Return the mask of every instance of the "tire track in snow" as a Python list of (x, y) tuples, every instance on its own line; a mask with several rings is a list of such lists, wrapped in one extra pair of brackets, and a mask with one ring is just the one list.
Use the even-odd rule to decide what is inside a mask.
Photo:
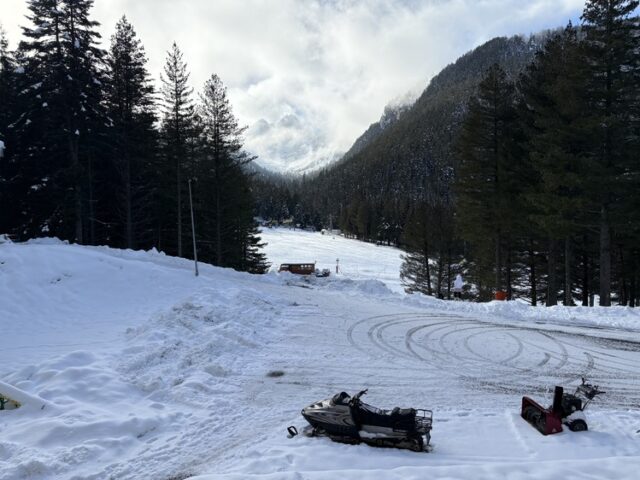
[[(519, 392), (540, 390), (540, 385), (551, 382), (570, 383), (579, 381), (581, 377), (606, 377), (617, 391), (625, 391), (633, 397), (640, 397), (640, 386), (632, 379), (638, 377), (638, 369), (633, 369), (631, 358), (621, 357), (589, 344), (581, 345), (579, 340), (583, 335), (565, 332), (547, 332), (537, 328), (489, 323), (454, 315), (400, 313), (363, 318), (350, 325), (347, 331), (347, 338), (353, 347), (373, 358), (380, 358), (374, 350), (385, 352), (385, 360), (417, 370), (427, 367), (449, 375), (473, 387), (481, 387), (496, 392)], [(497, 357), (496, 352), (508, 352), (504, 358)], [(633, 344), (626, 352), (633, 349), (637, 344)], [(482, 342), (484, 335), (489, 340)], [(621, 395), (615, 395), (620, 401)]]

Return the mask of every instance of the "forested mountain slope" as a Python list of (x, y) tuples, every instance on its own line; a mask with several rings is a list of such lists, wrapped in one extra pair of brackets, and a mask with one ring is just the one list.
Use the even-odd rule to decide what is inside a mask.
[(385, 221), (402, 223), (407, 204), (419, 199), (435, 202), (449, 195), (449, 183), (455, 159), (451, 149), (465, 113), (467, 103), (490, 66), (499, 63), (509, 76), (516, 77), (531, 60), (548, 35), (544, 33), (527, 38), (521, 36), (495, 38), (463, 56), (440, 72), (411, 107), (396, 113), (397, 120), (391, 122), (383, 129), (380, 124), (373, 124), (357, 141), (345, 157), (339, 162), (304, 181), (300, 194), (306, 209), (325, 215), (340, 215), (343, 221), (357, 217), (357, 210), (372, 208), (384, 211)]

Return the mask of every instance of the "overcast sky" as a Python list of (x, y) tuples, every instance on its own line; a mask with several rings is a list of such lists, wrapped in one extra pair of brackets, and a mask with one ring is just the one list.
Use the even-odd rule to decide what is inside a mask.
[[(295, 168), (327, 159), (347, 150), (368, 125), (378, 120), (386, 104), (400, 101), (409, 91), (415, 95), (425, 88), (430, 78), (467, 51), (498, 35), (527, 34), (564, 25), (579, 18), (585, 0), (158, 0), (95, 0), (93, 18), (101, 23), (104, 46), (108, 46), (116, 22), (124, 13), (134, 26), (146, 49), (152, 76), (158, 79), (166, 53), (174, 39), (184, 53), (192, 74), (192, 84), (197, 92), (212, 73), (217, 73), (228, 87), (234, 110), (241, 123), (248, 126), (245, 146), (260, 157), (263, 164), (280, 169)], [(20, 25), (26, 25), (27, 0), (0, 0), (0, 19), (14, 48), (20, 38)]]

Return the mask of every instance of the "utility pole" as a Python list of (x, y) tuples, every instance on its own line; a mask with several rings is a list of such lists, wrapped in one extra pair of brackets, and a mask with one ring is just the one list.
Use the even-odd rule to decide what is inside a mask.
[(199, 275), (198, 268), (197, 251), (196, 244), (195, 227), (194, 214), (192, 196), (191, 179), (188, 180), (189, 194), (190, 205), (191, 221), (192, 228), (193, 250), (195, 266), (195, 274), (196, 278)]

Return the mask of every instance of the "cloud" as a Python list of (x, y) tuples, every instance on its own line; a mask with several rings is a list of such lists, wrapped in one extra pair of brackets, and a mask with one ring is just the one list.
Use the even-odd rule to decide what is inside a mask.
[[(178, 42), (191, 68), (193, 85), (198, 91), (213, 72), (217, 73), (228, 87), (234, 110), (243, 125), (247, 125), (246, 147), (259, 156), (261, 164), (282, 170), (299, 170), (334, 158), (348, 149), (356, 138), (381, 115), (386, 104), (400, 99), (409, 92), (414, 96), (425, 88), (430, 78), (462, 54), (497, 35), (527, 34), (578, 20), (584, 0), (345, 0), (187, 0), (95, 0), (94, 16), (100, 23), (106, 46), (118, 18), (125, 13), (136, 29), (148, 52), (150, 72), (158, 77), (167, 51), (174, 40)], [(1, 18), (15, 45), (26, 9), (24, 0), (0, 0)]]

